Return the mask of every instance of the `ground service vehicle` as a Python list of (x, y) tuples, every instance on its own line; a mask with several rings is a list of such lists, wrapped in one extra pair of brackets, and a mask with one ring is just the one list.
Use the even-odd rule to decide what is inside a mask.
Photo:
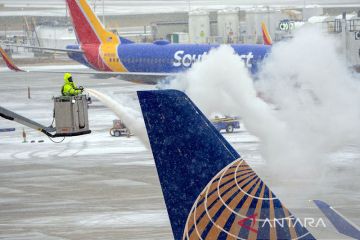
[(114, 137), (126, 136), (128, 137), (130, 136), (130, 132), (129, 130), (121, 120), (113, 120), (113, 126), (110, 130), (110, 135)]
[(230, 116), (220, 117), (216, 116), (215, 118), (211, 120), (212, 123), (218, 131), (225, 130), (226, 130), (227, 133), (231, 133), (235, 130), (233, 129), (239, 129), (240, 127), (239, 117), (228, 117)]

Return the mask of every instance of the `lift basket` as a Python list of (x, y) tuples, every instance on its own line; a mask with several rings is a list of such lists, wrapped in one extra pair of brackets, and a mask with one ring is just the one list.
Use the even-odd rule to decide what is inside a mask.
[(54, 98), (55, 124), (56, 122), (56, 136), (73, 136), (86, 134), (90, 132), (89, 128), (88, 115), (88, 106), (87, 99), (85, 95), (80, 95), (76, 96), (62, 96)]

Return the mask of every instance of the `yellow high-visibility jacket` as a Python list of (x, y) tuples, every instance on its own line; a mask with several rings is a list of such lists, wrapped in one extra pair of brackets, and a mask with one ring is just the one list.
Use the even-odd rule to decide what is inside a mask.
[(82, 93), (83, 92), (79, 89), (77, 87), (74, 83), (69, 81), (68, 79), (64, 79), (64, 86), (63, 84), (61, 92), (63, 96), (76, 96)]

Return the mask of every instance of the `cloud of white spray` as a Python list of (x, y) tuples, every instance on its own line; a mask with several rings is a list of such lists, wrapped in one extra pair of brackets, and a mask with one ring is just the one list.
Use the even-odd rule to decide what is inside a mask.
[[(253, 133), (265, 141), (270, 136), (274, 136), (275, 133), (284, 131), (285, 125), (276, 118), (275, 113), (263, 100), (257, 97), (257, 93), (254, 87), (253, 81), (243, 61), (239, 56), (235, 54), (232, 48), (225, 45), (213, 50), (209, 54), (205, 56), (201, 62), (196, 64), (187, 72), (170, 83), (166, 88), (173, 88), (185, 91), (190, 98), (197, 104), (204, 113), (208, 116), (215, 112), (219, 112), (241, 116), (248, 129)], [(270, 129), (268, 125), (274, 126)]]
[[(334, 152), (349, 144), (357, 142), (360, 138), (360, 100), (359, 84), (347, 68), (345, 61), (337, 51), (337, 45), (335, 40), (321, 33), (318, 29), (306, 27), (297, 33), (294, 39), (274, 46), (269, 57), (265, 60), (256, 89), (253, 81), (240, 57), (236, 55), (231, 47), (223, 46), (210, 52), (201, 62), (197, 63), (186, 73), (171, 83), (167, 88), (173, 88), (185, 91), (208, 117), (212, 112), (220, 112), (240, 115), (247, 129), (261, 140), (260, 151), (274, 171), (272, 176), (279, 176), (285, 178), (297, 175), (308, 177), (317, 177), (323, 168), (329, 153)], [(261, 99), (256, 96), (258, 89), (278, 107), (276, 111)]]
[(266, 157), (272, 162), (272, 166), (283, 166), (286, 172), (297, 173), (307, 176), (318, 176), (329, 162), (329, 154), (340, 150), (349, 144), (357, 144), (360, 139), (360, 127), (359, 123), (360, 117), (360, 83), (349, 70), (344, 57), (339, 51), (339, 42), (331, 36), (324, 34), (317, 27), (309, 26), (300, 30), (291, 41), (279, 43), (273, 47), (272, 52), (264, 63), (260, 76), (261, 81), (257, 82), (258, 89), (269, 97), (279, 109), (276, 117), (287, 124), (287, 130), (276, 145), (283, 146), (282, 151), (278, 152), (276, 148), (267, 149)]
[(128, 107), (118, 99), (114, 101), (114, 98), (104, 94), (96, 90), (87, 88), (86, 90), (90, 95), (95, 97), (114, 112), (118, 118), (122, 120), (132, 133), (134, 133), (149, 150), (150, 147), (145, 125), (142, 115), (139, 111), (134, 110), (134, 108)]

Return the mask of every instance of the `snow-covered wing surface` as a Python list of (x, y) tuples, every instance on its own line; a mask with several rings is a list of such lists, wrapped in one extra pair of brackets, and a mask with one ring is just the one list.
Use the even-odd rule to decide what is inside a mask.
[(313, 200), (316, 205), (330, 221), (339, 233), (346, 235), (355, 239), (360, 239), (360, 231), (357, 227), (352, 224), (344, 217), (329, 205), (326, 203), (322, 201), (318, 200)]
[(283, 205), (280, 201), (207, 119), (189, 98), (184, 93), (172, 90), (164, 91), (139, 91), (138, 95), (145, 122), (165, 201), (175, 239), (314, 239), (310, 232), (300, 224), (295, 224), (295, 218)]
[(83, 51), (79, 49), (66, 49), (50, 48), (42, 47), (30, 46), (24, 45), (8, 44), (2, 44), (6, 46), (19, 47), (32, 49), (36, 49), (48, 51), (60, 52), (71, 53), (83, 53)]

